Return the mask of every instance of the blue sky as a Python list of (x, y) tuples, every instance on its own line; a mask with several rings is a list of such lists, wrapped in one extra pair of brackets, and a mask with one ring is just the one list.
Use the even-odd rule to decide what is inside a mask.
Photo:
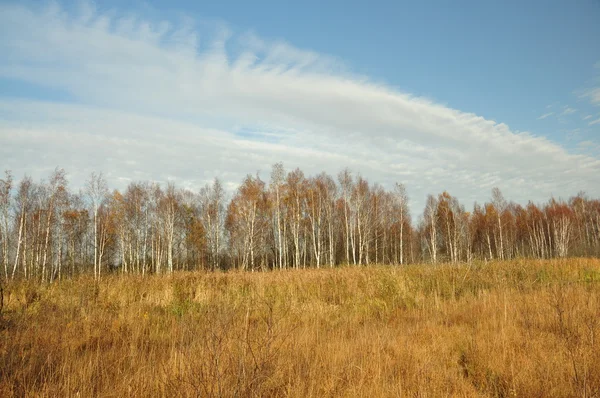
[[(465, 202), (487, 200), (492, 185), (499, 185), (507, 196), (519, 201), (574, 194), (580, 189), (599, 196), (600, 98), (600, 1), (409, 2), (300, 2), (256, 1), (67, 2), (0, 2), (0, 48), (6, 56), (0, 62), (0, 140), (4, 140), (4, 167), (31, 174), (54, 167), (57, 160), (73, 175), (75, 185), (89, 171), (106, 169), (115, 186), (140, 177), (157, 180), (176, 179), (192, 188), (217, 175), (234, 186), (245, 172), (264, 171), (278, 159), (312, 172), (323, 169), (333, 174), (346, 166), (388, 186), (398, 180), (406, 183), (420, 205), (425, 194), (449, 189)], [(39, 154), (32, 140), (66, 141), (73, 154), (90, 153), (80, 158), (49, 153)], [(160, 155), (165, 170), (154, 169), (152, 147), (171, 141)], [(192, 164), (186, 168), (178, 159), (178, 139)], [(97, 153), (82, 142), (92, 137), (101, 148)], [(197, 142), (198, 150), (190, 154), (184, 142)], [(33, 160), (14, 154), (20, 151), (38, 155)], [(149, 141), (141, 149), (138, 139)]]

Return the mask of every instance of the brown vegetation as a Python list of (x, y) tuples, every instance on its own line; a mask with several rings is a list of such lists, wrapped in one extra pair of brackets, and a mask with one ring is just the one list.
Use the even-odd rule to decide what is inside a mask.
[(25, 280), (10, 282), (4, 289), (0, 346), (0, 396), (316, 396), (599, 396), (600, 385), (600, 261), (595, 259), (563, 259), (480, 263), (469, 265), (343, 267), (331, 269), (287, 270), (264, 273), (236, 272), (222, 273), (184, 272), (166, 276), (109, 275), (98, 283), (87, 275), (46, 285)]

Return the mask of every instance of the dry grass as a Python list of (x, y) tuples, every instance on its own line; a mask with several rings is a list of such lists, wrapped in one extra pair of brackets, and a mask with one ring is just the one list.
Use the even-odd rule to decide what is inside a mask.
[(0, 396), (205, 396), (290, 396), (294, 397), (361, 396), (600, 396), (600, 260), (574, 259), (558, 261), (526, 261), (454, 266), (371, 267), (255, 273), (186, 273), (168, 277), (107, 277), (99, 285), (84, 277), (43, 287), (21, 283), (5, 286), (0, 345)]

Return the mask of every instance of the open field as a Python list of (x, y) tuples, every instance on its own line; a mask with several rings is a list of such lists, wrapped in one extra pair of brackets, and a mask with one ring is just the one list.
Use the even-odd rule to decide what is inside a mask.
[(0, 396), (313, 396), (600, 396), (600, 262), (597, 258), (541, 261), (528, 260), (486, 264), (395, 267), (379, 266), (255, 273), (177, 273), (173, 276), (107, 276), (98, 284), (87, 278), (67, 280), (44, 287), (23, 282), (5, 286), (0, 337)]

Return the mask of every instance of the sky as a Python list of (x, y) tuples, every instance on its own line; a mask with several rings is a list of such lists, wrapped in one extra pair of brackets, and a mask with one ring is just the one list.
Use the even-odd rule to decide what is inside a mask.
[(443, 1), (299, 2), (81, 1), (0, 1), (0, 168), (12, 170), (15, 177), (45, 178), (58, 166), (66, 170), (72, 188), (81, 188), (92, 171), (103, 172), (111, 187), (121, 189), (136, 180), (171, 181), (195, 191), (218, 176), (232, 192), (247, 173), (258, 173), (268, 182), (272, 164), (282, 161), (288, 171), (299, 166), (308, 176), (324, 171), (334, 176), (345, 167), (390, 189), (396, 181), (407, 185), (413, 215), (421, 211), (427, 195), (448, 191), (468, 207), (489, 200), (492, 187), (499, 187), (507, 198), (520, 203), (545, 201), (551, 197), (566, 199), (580, 191), (600, 198), (600, 1)]

